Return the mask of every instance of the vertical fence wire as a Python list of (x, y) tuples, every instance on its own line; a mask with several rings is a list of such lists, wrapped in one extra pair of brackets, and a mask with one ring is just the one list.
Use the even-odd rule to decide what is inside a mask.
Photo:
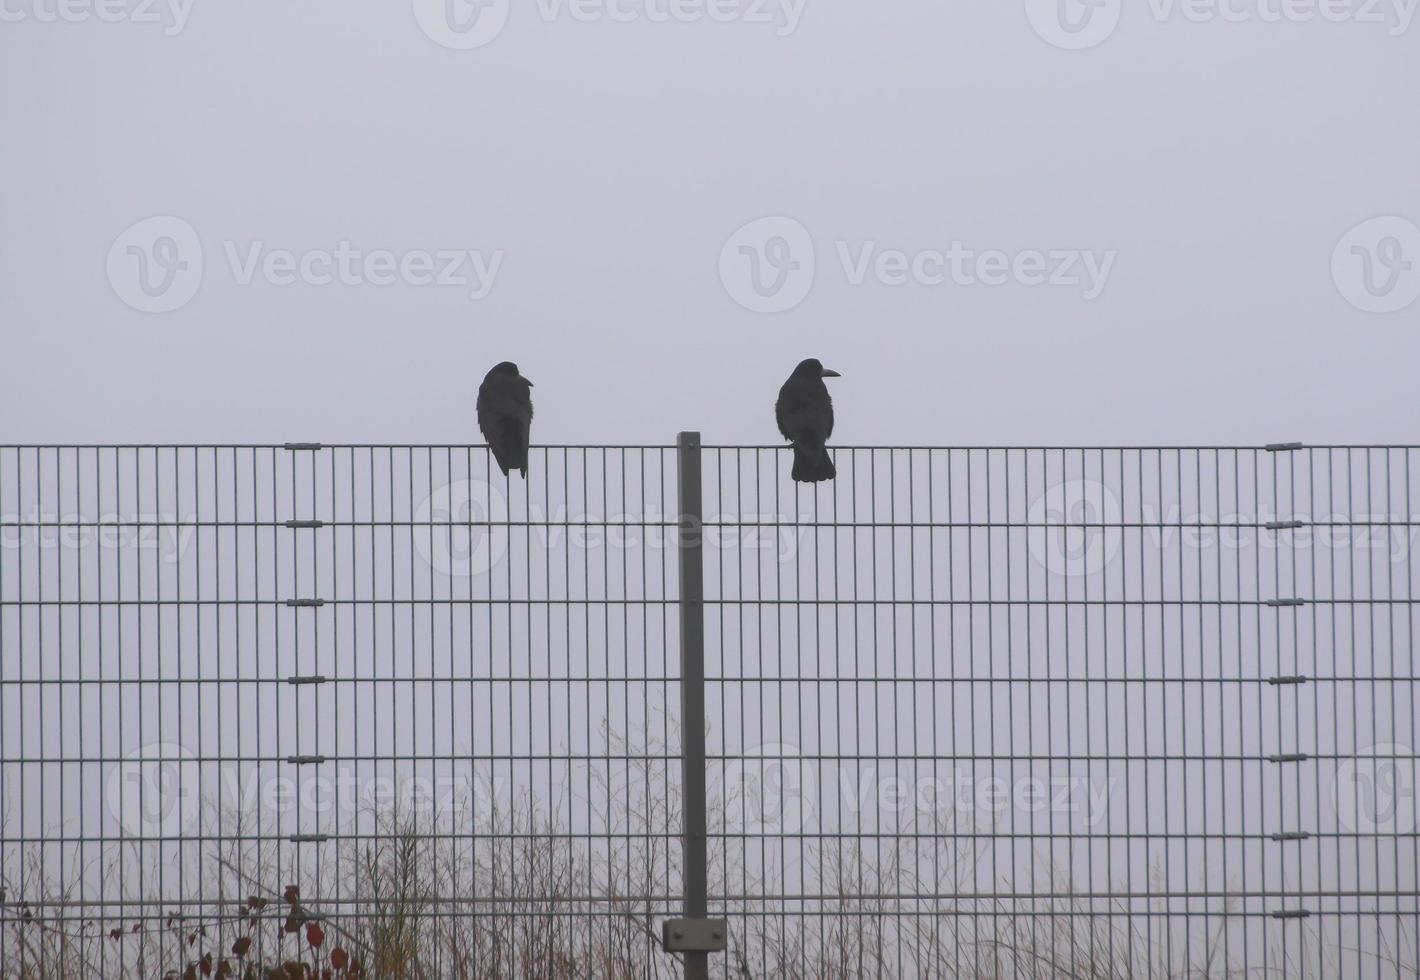
[[(1261, 971), (1291, 976), (1416, 976), (1420, 960), (1415, 623), (1416, 455), (1410, 447), (838, 448), (838, 480), (812, 488), (791, 483), (782, 448), (703, 448), (709, 913), (730, 920), (731, 950), (711, 960), (716, 976), (1155, 976)], [(256, 935), (251, 957), (328, 959), (334, 945), (414, 977), (513, 976), (533, 961), (548, 975), (678, 977), (680, 965), (657, 948), (658, 922), (679, 912), (682, 890), (677, 454), (673, 447), (537, 448), (526, 480), (502, 475), (482, 446), (3, 446), (0, 454), (0, 975), (45, 950), (81, 958), (76, 975), (162, 975), (207, 946), (231, 958), (232, 936)], [(329, 932), (321, 948), (278, 927), (292, 914)]]

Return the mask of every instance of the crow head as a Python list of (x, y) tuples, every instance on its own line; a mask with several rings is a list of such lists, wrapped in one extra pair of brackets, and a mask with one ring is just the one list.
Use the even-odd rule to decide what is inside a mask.
[(489, 379), (501, 377), (520, 381), (531, 388), (534, 383), (522, 376), (517, 365), (512, 362), (502, 362), (491, 369), (488, 375)]
[(815, 358), (811, 358), (799, 363), (792, 375), (797, 378), (837, 378), (841, 376), (838, 372), (824, 368), (821, 362)]

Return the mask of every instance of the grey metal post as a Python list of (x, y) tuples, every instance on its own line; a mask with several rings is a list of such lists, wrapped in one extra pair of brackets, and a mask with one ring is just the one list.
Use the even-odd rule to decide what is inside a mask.
[(681, 708), (683, 775), (682, 789), (684, 868), (684, 918), (663, 924), (663, 945), (668, 951), (683, 953), (685, 980), (709, 980), (709, 953), (727, 949), (727, 923), (708, 919), (708, 879), (705, 703), (702, 475), (700, 433), (680, 433), (677, 442), (679, 529), (678, 541), (680, 597)]

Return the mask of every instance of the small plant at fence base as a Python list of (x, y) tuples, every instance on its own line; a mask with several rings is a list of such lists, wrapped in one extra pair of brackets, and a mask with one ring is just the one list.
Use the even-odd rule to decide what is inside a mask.
[[(266, 899), (252, 895), (242, 907), (240, 915), (244, 930), (225, 953), (201, 948), (206, 935), (205, 929), (187, 935), (188, 946), (200, 949), (200, 955), (189, 961), (181, 971), (169, 970), (163, 980), (195, 980), (199, 977), (230, 978), (234, 980), (333, 980), (366, 976), (362, 963), (340, 945), (327, 946), (325, 926), (300, 905), (298, 886), (290, 885), (283, 892), (285, 917), (263, 915), (271, 904)], [(263, 927), (276, 927), (279, 920), (279, 932), (274, 942), (277, 947), (294, 945), (306, 947), (294, 957), (282, 949), (271, 963), (262, 954)]]
[[(234, 916), (193, 921), (175, 913), (154, 926), (139, 922), (125, 928), (113, 927), (102, 933), (101, 942), (119, 946), (132, 942), (159, 943), (159, 949), (181, 950), (169, 955), (182, 965), (161, 965), (161, 980), (359, 980), (370, 976), (360, 957), (327, 937), (327, 924), (301, 905), (297, 886), (290, 885), (278, 902), (254, 895), (246, 899)], [(31, 942), (20, 934), (3, 940), (15, 952), (25, 951), (25, 961), (16, 976), (55, 978), (77, 975), (61, 962), (66, 956), (47, 956), (40, 951), (80, 947), (97, 939), (95, 921), (86, 921), (74, 932), (45, 922), (29, 905), (21, 903), (19, 915), (6, 924), (18, 930), (29, 930), (41, 935)], [(77, 953), (85, 974), (94, 968), (91, 954)], [(0, 977), (11, 978), (11, 964), (0, 969)]]

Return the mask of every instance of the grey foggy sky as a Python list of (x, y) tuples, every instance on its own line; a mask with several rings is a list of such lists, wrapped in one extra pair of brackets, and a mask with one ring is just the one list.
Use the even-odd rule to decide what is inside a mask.
[[(473, 391), (489, 365), (509, 357), (537, 382), (535, 443), (669, 442), (679, 428), (701, 428), (710, 442), (777, 443), (770, 407), (777, 387), (799, 357), (817, 355), (835, 369), (840, 444), (1414, 442), (1420, 304), (1383, 316), (1350, 306), (1330, 276), (1332, 250), (1351, 227), (1380, 214), (1420, 221), (1420, 136), (1412, 106), (1420, 75), (1420, 25), (1370, 24), (1157, 21), (1145, 0), (1127, 0), (1119, 31), (1091, 51), (1058, 51), (1034, 32), (1020, 0), (978, 2), (806, 0), (797, 29), (783, 38), (772, 24), (546, 21), (534, 0), (517, 0), (503, 35), (477, 51), (446, 50), (421, 32), (408, 0), (196, 3), (176, 37), (163, 24), (37, 21), (54, 0), (4, 0), (26, 19), (0, 22), (0, 309), (8, 377), (0, 390), (0, 441), (477, 441)], [(1107, 288), (1091, 303), (1072, 288), (847, 284), (835, 251), (838, 241), (900, 249), (1118, 250)], [(236, 284), (223, 250), (261, 240), (276, 249), (479, 249), (506, 253), (493, 290), (479, 303), (457, 287)], [(744, 223), (769, 214), (795, 217), (813, 233), (819, 273), (810, 296), (789, 313), (757, 315), (734, 303), (716, 272), (722, 245)], [(178, 215), (198, 229), (207, 268), (194, 301), (166, 316), (137, 313), (118, 299), (104, 272), (109, 247), (129, 225), (153, 215)]]

